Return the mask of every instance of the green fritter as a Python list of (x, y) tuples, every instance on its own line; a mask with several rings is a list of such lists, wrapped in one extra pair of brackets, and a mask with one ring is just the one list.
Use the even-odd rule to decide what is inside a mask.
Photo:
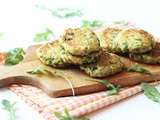
[(62, 56), (66, 53), (61, 49), (61, 48), (58, 41), (54, 41), (56, 42), (47, 43), (43, 45), (39, 48), (37, 50), (37, 55), (41, 61), (43, 63), (47, 65), (48, 65), (58, 68), (62, 68), (69, 65), (67, 64), (69, 63), (65, 63)]
[(154, 48), (155, 44), (155, 40), (153, 36), (147, 32), (143, 30), (136, 29), (130, 28), (131, 29), (126, 29), (120, 32), (115, 39), (113, 45), (114, 45), (116, 49), (116, 53), (144, 53), (150, 51)]
[(107, 28), (102, 31), (98, 32), (97, 31), (97, 35), (100, 41), (100, 45), (104, 51), (106, 51), (114, 53), (114, 49), (116, 49), (114, 47), (116, 46), (113, 46), (113, 42), (114, 40), (117, 36), (121, 30), (122, 29), (116, 28), (112, 28), (114, 27), (110, 28), (112, 27), (108, 28)]
[(85, 71), (86, 73), (92, 77), (104, 77), (115, 74), (121, 71), (123, 70), (121, 69), (125, 66), (124, 65), (121, 60), (120, 57), (114, 54), (105, 52), (106, 51), (102, 51), (98, 60), (96, 63), (89, 64), (83, 65), (80, 66), (80, 69)]
[(66, 51), (73, 55), (82, 56), (84, 56), (94, 52), (98, 52), (100, 49), (100, 44), (98, 39), (95, 33), (89, 29), (87, 28), (74, 28), (76, 29), (68, 28), (70, 29), (66, 29), (64, 32), (61, 36), (61, 37), (60, 41), (65, 50)]
[(132, 60), (143, 63), (150, 64), (160, 64), (160, 51), (152, 50), (152, 51), (147, 53), (141, 54), (129, 54), (129, 58)]
[(62, 46), (61, 47), (59, 41), (55, 41), (51, 43), (48, 43), (42, 46), (37, 50), (37, 54), (39, 58), (42, 62), (43, 63), (47, 65), (48, 65), (58, 68), (63, 68), (69, 65), (79, 65), (89, 63), (96, 62), (96, 60), (97, 60), (99, 56), (99, 52), (90, 53), (88, 56), (77, 56), (71, 55), (71, 54), (66, 52)]

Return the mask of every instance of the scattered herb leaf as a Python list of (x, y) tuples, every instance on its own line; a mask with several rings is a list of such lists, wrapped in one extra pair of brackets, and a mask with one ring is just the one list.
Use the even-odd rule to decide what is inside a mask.
[(0, 37), (3, 37), (4, 35), (4, 33), (2, 32), (0, 32)]
[(38, 66), (38, 67), (32, 70), (27, 72), (27, 73), (32, 74), (37, 74), (48, 75), (49, 74), (53, 76), (58, 76), (65, 79), (68, 83), (71, 88), (73, 96), (75, 96), (75, 93), (73, 83), (71, 81), (69, 76), (64, 75), (64, 73), (62, 71), (54, 69), (50, 67), (46, 66)]
[(40, 66), (32, 70), (27, 72), (27, 73), (32, 74), (50, 74), (50, 72), (42, 67), (43, 66)]
[(155, 102), (160, 103), (160, 92), (153, 86), (146, 83), (142, 83), (141, 86), (141, 87), (144, 92), (144, 93), (146, 96), (147, 97), (150, 99)]
[(124, 68), (124, 71), (131, 72), (138, 72), (143, 74), (147, 74), (151, 75), (151, 72), (148, 70), (142, 67), (138, 64), (136, 64), (138, 63), (134, 64), (129, 68)]
[(54, 112), (54, 115), (60, 120), (90, 120), (88, 118), (84, 117), (72, 117), (69, 113), (67, 108), (65, 108), (64, 111), (64, 116), (62, 113), (58, 112)]
[(125, 26), (129, 26), (130, 24), (130, 23), (124, 20), (120, 20), (122, 21), (114, 21), (113, 24), (116, 24)]
[(15, 103), (10, 103), (10, 101), (3, 99), (1, 103), (2, 103), (3, 107), (4, 110), (8, 111), (10, 116), (10, 120), (16, 120), (16, 119), (15, 110), (16, 112), (15, 105), (17, 103), (13, 102)]
[(48, 11), (54, 16), (58, 18), (68, 18), (77, 17), (75, 16), (79, 17), (83, 15), (84, 14), (80, 11), (82, 10), (77, 9), (65, 8), (61, 8), (51, 9), (44, 6), (38, 5), (36, 5), (36, 7), (42, 10), (44, 10)]
[(88, 79), (86, 80), (98, 82), (105, 86), (107, 88), (107, 92), (106, 90), (108, 97), (110, 95), (114, 95), (118, 93), (119, 91), (120, 86), (117, 86), (110, 83), (106, 80), (98, 80), (92, 79)]
[(14, 49), (13, 49), (7, 52), (5, 60), (5, 65), (13, 65), (17, 64), (23, 60), (25, 53), (23, 49), (24, 48), (16, 48)]
[(53, 34), (54, 35), (52, 30), (48, 28), (47, 29), (46, 27), (44, 32), (36, 33), (35, 38), (34, 36), (34, 41), (37, 42), (48, 41), (52, 36), (53, 38)]
[(54, 9), (51, 11), (53, 16), (60, 18), (69, 18), (77, 16), (79, 17), (83, 15), (82, 14), (81, 10), (77, 9), (63, 8), (57, 8), (59, 9)]
[(83, 19), (81, 27), (90, 28), (100, 27), (103, 26), (103, 22), (101, 21), (96, 20), (92, 21), (84, 20)]

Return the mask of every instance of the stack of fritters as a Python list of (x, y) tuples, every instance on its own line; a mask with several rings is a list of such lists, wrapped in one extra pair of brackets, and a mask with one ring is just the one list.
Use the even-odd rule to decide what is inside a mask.
[(70, 29), (65, 30), (58, 41), (54, 41), (54, 42), (43, 45), (37, 50), (37, 54), (40, 59), (44, 64), (52, 66), (58, 68), (63, 68), (70, 65), (79, 65), (81, 69), (85, 71), (88, 74), (93, 77), (103, 77), (114, 74), (121, 71), (123, 67), (123, 65), (120, 59), (117, 55), (112, 55), (114, 54), (104, 52), (100, 47), (100, 42), (98, 38), (94, 32), (88, 29), (84, 28), (78, 28), (74, 29), (68, 28)]
[[(93, 32), (88, 29), (67, 29), (62, 35), (59, 41), (55, 41), (51, 43), (48, 43), (42, 46), (37, 50), (37, 54), (40, 59), (43, 63), (57, 68), (61, 68), (65, 67), (69, 65), (79, 65), (84, 64), (91, 63), (96, 61), (99, 55), (99, 51), (100, 47), (98, 38), (97, 37)], [(78, 43), (79, 41), (79, 45)]]
[(123, 54), (128, 55), (130, 59), (141, 62), (146, 63), (155, 64), (160, 63), (160, 57), (154, 54), (155, 50), (154, 51), (156, 44), (154, 37), (150, 34), (147, 32), (143, 30), (132, 28), (124, 29), (110, 28), (106, 28), (106, 29), (97, 33), (98, 37), (100, 41), (100, 44), (103, 50), (113, 53), (119, 54)]

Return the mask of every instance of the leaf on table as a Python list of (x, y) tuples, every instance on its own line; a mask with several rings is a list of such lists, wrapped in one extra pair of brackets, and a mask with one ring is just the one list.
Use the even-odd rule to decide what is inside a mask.
[(10, 118), (10, 120), (16, 120), (16, 118), (15, 111), (16, 113), (15, 104), (17, 103), (13, 102), (15, 103), (12, 103), (9, 101), (5, 99), (4, 98), (1, 102), (3, 106), (3, 109), (9, 112)]
[(90, 28), (100, 27), (103, 26), (103, 22), (98, 20), (88, 21), (90, 20), (83, 20), (81, 24), (81, 27)]
[(146, 97), (155, 102), (160, 103), (160, 93), (155, 87), (155, 86), (150, 85), (146, 83), (142, 83), (141, 86), (142, 90), (143, 90)]
[(38, 66), (38, 67), (33, 69), (33, 70), (28, 71), (27, 73), (32, 74), (33, 74), (37, 75), (35, 74), (40, 75), (50, 75), (60, 77), (65, 79), (68, 83), (71, 88), (73, 96), (75, 95), (74, 86), (71, 80), (70, 81), (70, 77), (69, 77), (63, 74), (65, 73), (60, 70), (54, 69), (48, 66)]
[(103, 85), (107, 88), (106, 92), (108, 96), (117, 94), (119, 92), (120, 86), (118, 86), (114, 85), (109, 82), (107, 81), (109, 80), (103, 80), (89, 79), (85, 79), (87, 80), (101, 83)]
[(36, 7), (42, 10), (49, 11), (54, 17), (61, 18), (68, 18), (77, 17), (81, 17), (83, 14), (81, 10), (79, 9), (64, 8), (56, 8), (54, 9), (48, 8), (44, 6), (40, 5), (36, 5)]
[(23, 49), (24, 48), (17, 48), (13, 49), (10, 49), (12, 50), (8, 51), (5, 57), (5, 65), (13, 65), (17, 64), (23, 60), (25, 53)]
[(90, 120), (88, 118), (84, 117), (72, 117), (69, 113), (68, 109), (66, 107), (64, 110), (64, 114), (59, 112), (54, 112), (54, 115), (60, 120)]
[(46, 68), (45, 70), (43, 66), (39, 66), (34, 69), (29, 71), (27, 71), (27, 73), (32, 74), (51, 74), (50, 71), (49, 72)]
[(79, 17), (83, 15), (84, 14), (80, 11), (82, 10), (77, 9), (63, 8), (59, 8), (55, 9), (51, 9), (53, 10), (51, 11), (53, 16), (60, 18), (66, 18), (77, 17), (75, 16)]
[(4, 36), (4, 33), (2, 32), (0, 32), (0, 38)]
[(37, 42), (47, 41), (53, 37), (54, 35), (54, 34), (52, 30), (48, 28), (45, 28), (44, 32), (40, 32), (35, 34), (34, 41)]
[(138, 64), (136, 64), (138, 63), (134, 64), (130, 67), (128, 68), (124, 68), (124, 71), (131, 72), (138, 72), (139, 73), (151, 75), (151, 72), (148, 70), (144, 68)]
[(125, 26), (129, 26), (131, 24), (129, 22), (124, 20), (119, 20), (121, 21), (114, 21), (113, 24), (116, 24)]

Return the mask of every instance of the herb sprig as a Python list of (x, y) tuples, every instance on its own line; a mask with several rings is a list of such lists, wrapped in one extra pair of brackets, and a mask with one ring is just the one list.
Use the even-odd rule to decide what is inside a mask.
[(98, 20), (88, 21), (90, 20), (83, 20), (81, 24), (81, 27), (90, 28), (100, 27), (103, 26), (103, 22)]
[(53, 37), (54, 34), (52, 30), (48, 28), (45, 28), (44, 32), (36, 33), (34, 39), (35, 43), (36, 42), (48, 41), (51, 37)]
[(23, 60), (25, 53), (23, 49), (24, 48), (16, 48), (14, 49), (13, 49), (7, 52), (5, 60), (5, 65), (13, 65), (17, 64)]
[(160, 103), (160, 92), (153, 86), (146, 83), (142, 83), (141, 86), (142, 90), (143, 90), (146, 97), (155, 102)]
[(90, 120), (88, 118), (84, 117), (72, 117), (69, 113), (67, 108), (65, 108), (64, 111), (64, 116), (62, 113), (58, 112), (54, 112), (54, 115), (60, 120)]
[(130, 23), (124, 20), (120, 20), (122, 21), (114, 21), (113, 24), (121, 25), (125, 26), (129, 26), (130, 24)]
[(39, 67), (32, 69), (34, 70), (27, 71), (27, 73), (32, 74), (43, 75), (47, 75), (51, 74), (49, 75), (60, 77), (65, 79), (68, 83), (71, 88), (73, 96), (75, 96), (74, 86), (70, 79), (71, 78), (65, 75), (64, 74), (62, 71), (51, 68), (47, 66), (37, 66)]
[(85, 79), (87, 80), (101, 83), (103, 85), (107, 88), (107, 91), (106, 92), (108, 96), (117, 94), (119, 92), (120, 86), (117, 86), (112, 84), (106, 80), (102, 80), (90, 79)]
[(139, 73), (151, 75), (151, 72), (148, 70), (139, 65), (139, 64), (136, 63), (134, 64), (130, 67), (128, 68), (124, 68), (124, 71), (131, 72), (139, 72)]
[(1, 103), (2, 103), (3, 107), (2, 109), (3, 109), (9, 112), (10, 118), (10, 120), (16, 120), (16, 116), (15, 111), (16, 111), (15, 106), (16, 103), (15, 102), (13, 103), (9, 103), (11, 102), (5, 99), (3, 99)]
[(51, 72), (46, 69), (43, 68), (45, 67), (39, 66), (38, 67), (30, 71), (27, 71), (27, 73), (32, 74), (51, 74), (49, 73)]
[(51, 9), (44, 6), (38, 5), (36, 5), (36, 7), (42, 10), (45, 10), (50, 12), (54, 17), (61, 18), (68, 18), (77, 17), (81, 17), (83, 14), (81, 10), (79, 9), (64, 8), (59, 8)]
[(3, 37), (4, 35), (4, 33), (2, 32), (0, 32), (0, 37)]
[(55, 9), (51, 10), (52, 15), (59, 18), (69, 18), (78, 16), (79, 17), (83, 15), (84, 14), (80, 11), (82, 10), (77, 9), (63, 8), (57, 8), (59, 9)]

